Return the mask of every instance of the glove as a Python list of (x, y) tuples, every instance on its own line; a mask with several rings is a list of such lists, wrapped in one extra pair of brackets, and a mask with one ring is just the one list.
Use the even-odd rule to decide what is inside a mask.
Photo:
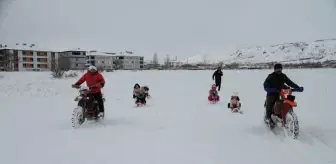
[(268, 93), (274, 93), (279, 92), (277, 89), (273, 88), (264, 88), (264, 90)]
[(71, 87), (74, 88), (79, 88), (79, 86), (74, 84), (72, 84)]
[(302, 86), (298, 88), (298, 92), (303, 92), (304, 90), (304, 86), (303, 88)]
[(292, 91), (297, 92), (303, 92), (304, 91), (304, 87), (298, 87), (300, 88), (296, 88), (292, 89)]

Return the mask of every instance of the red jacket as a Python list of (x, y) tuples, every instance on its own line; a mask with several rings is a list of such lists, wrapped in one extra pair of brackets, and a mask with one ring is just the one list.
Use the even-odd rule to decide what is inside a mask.
[(101, 88), (104, 87), (105, 83), (105, 81), (103, 77), (100, 73), (90, 74), (92, 73), (87, 72), (74, 84), (76, 85), (80, 85), (85, 82), (90, 89), (91, 87), (91, 93), (97, 93), (101, 92)]

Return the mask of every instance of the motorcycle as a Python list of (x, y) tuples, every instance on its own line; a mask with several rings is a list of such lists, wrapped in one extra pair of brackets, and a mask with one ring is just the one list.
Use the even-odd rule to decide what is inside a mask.
[[(298, 139), (299, 135), (299, 123), (298, 118), (294, 111), (294, 108), (298, 106), (295, 100), (295, 96), (291, 94), (294, 92), (303, 92), (298, 89), (292, 89), (288, 88), (290, 89), (282, 89), (280, 93), (280, 100), (276, 101), (276, 102), (273, 108), (273, 113), (271, 116), (271, 118), (274, 123), (275, 124), (268, 124), (268, 125), (272, 130), (276, 126), (281, 128), (284, 129), (285, 134), (289, 137), (291, 137), (294, 139)], [(266, 107), (266, 103), (265, 101), (264, 107)]]
[[(77, 106), (78, 107), (74, 108), (72, 116), (72, 127), (77, 128), (81, 126), (86, 120), (88, 121), (95, 120), (93, 121), (98, 121), (99, 119), (98, 115), (99, 111), (99, 108), (98, 103), (90, 93), (90, 88), (89, 88), (85, 86), (79, 87), (81, 86), (72, 86), (77, 89), (78, 89), (79, 95), (75, 97), (74, 101), (78, 101)], [(105, 98), (103, 98), (103, 102), (105, 102)]]

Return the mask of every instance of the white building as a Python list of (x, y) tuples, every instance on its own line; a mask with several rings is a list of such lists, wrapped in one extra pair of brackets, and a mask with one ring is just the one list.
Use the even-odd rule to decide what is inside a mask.
[(129, 70), (136, 69), (143, 69), (144, 65), (144, 57), (142, 56), (137, 56), (121, 55), (116, 55), (116, 59), (114, 60), (119, 60), (121, 62), (122, 68), (123, 69)]
[(60, 58), (64, 58), (62, 59), (64, 60), (58, 62), (62, 62), (63, 61), (63, 63), (60, 63), (61, 65), (64, 69), (77, 70), (82, 70), (86, 68), (86, 54), (87, 52), (88, 51), (77, 48), (78, 49), (71, 49), (60, 52), (59, 51)]
[(99, 68), (103, 68), (105, 70), (111, 70), (115, 67), (114, 66), (113, 62), (116, 57), (110, 54), (100, 52), (90, 51), (92, 52), (88, 52), (86, 56), (86, 63), (90, 65), (94, 65)]
[(9, 48), (5, 47), (7, 48), (4, 48), (0, 49), (0, 65), (1, 71), (50, 71), (52, 66), (57, 60), (58, 56), (58, 52), (46, 51), (34, 49), (33, 47), (10, 48)]
[(177, 61), (168, 61), (168, 64), (169, 68), (177, 68), (183, 65), (183, 62)]

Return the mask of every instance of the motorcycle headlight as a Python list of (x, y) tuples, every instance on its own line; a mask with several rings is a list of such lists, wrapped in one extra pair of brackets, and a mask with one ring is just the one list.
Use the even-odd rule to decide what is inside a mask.
[(79, 96), (75, 97), (74, 101), (78, 101), (82, 99), (82, 96)]
[(80, 90), (79, 93), (85, 95), (88, 91), (89, 90)]

